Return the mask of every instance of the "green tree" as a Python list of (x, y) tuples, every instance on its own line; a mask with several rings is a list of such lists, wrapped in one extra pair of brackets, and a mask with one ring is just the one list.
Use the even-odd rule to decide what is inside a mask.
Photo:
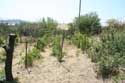
[(86, 14), (80, 17), (80, 18), (80, 22), (78, 17), (76, 17), (74, 23), (76, 26), (77, 28), (79, 24), (79, 30), (81, 33), (92, 34), (97, 34), (101, 31), (101, 27), (100, 20), (98, 16), (95, 12), (91, 12), (93, 13)]
[(111, 18), (113, 19), (108, 19), (107, 22), (107, 28), (117, 28), (117, 30), (123, 30), (124, 27), (125, 29), (125, 23), (116, 19), (115, 19)]

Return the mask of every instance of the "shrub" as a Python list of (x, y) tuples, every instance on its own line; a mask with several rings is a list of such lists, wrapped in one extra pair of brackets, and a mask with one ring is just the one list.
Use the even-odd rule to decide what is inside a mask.
[(1, 63), (5, 61), (6, 53), (4, 50), (1, 50), (0, 53), (0, 63)]
[(125, 27), (125, 23), (116, 19), (108, 19), (107, 22), (107, 26), (105, 27), (110, 28), (116, 28), (118, 30), (123, 30)]
[(5, 77), (4, 70), (0, 70), (0, 81), (5, 79)]
[(31, 52), (30, 52), (27, 54), (33, 57), (33, 59), (40, 59), (41, 57), (40, 51), (36, 48), (33, 48)]
[(125, 34), (124, 36), (125, 30), (121, 31), (117, 31), (117, 29), (109, 28), (108, 31), (104, 31), (101, 36), (101, 41), (97, 46), (97, 43), (95, 47), (95, 44), (91, 49), (91, 51), (89, 51), (89, 56), (91, 56), (92, 60), (93, 61), (99, 63), (99, 71), (98, 71), (100, 75), (104, 78), (106, 78), (118, 75), (120, 71), (120, 67), (125, 67), (125, 60), (124, 62), (125, 58)]
[[(76, 27), (80, 28), (79, 29), (79, 30), (81, 33), (92, 34), (96, 34), (100, 33), (101, 29), (100, 19), (99, 18), (97, 14), (92, 12), (93, 13), (90, 13), (80, 17), (80, 24), (79, 22), (79, 18), (78, 17), (76, 18), (75, 19), (74, 23)], [(78, 27), (78, 26), (79, 26), (80, 27)]]
[(92, 46), (88, 49), (87, 50), (88, 56), (91, 58), (92, 62), (98, 62), (99, 61), (101, 56), (100, 57), (100, 52), (102, 51), (98, 52), (99, 48), (101, 50), (100, 48), (101, 48), (100, 42), (94, 42), (94, 40)]
[(1, 46), (4, 42), (2, 37), (1, 36), (0, 34), (0, 44)]
[(57, 57), (58, 61), (61, 62), (62, 62), (62, 57), (63, 59), (64, 55), (62, 52), (61, 41), (60, 36), (56, 36), (54, 39), (53, 43), (53, 47), (52, 51), (53, 51), (52, 55), (56, 57)]
[[(33, 61), (42, 58), (40, 52), (37, 48), (33, 48), (30, 52), (28, 52), (28, 54), (27, 54), (27, 59), (26, 59), (26, 57), (25, 57), (25, 60), (24, 57), (23, 58), (25, 61), (24, 62), (26, 66), (26, 62), (28, 67), (31, 67), (33, 65)], [(27, 60), (27, 62), (26, 61)]]
[(47, 34), (50, 34), (51, 35), (55, 30), (57, 26), (57, 22), (51, 18), (49, 16), (47, 19), (43, 18), (39, 23), (41, 27), (39, 30), (41, 34), (41, 36), (43, 36)]
[(26, 22), (21, 23), (17, 25), (17, 29), (20, 35), (29, 36), (36, 37), (34, 38), (38, 37), (45, 36), (43, 35), (48, 34), (49, 31), (50, 33), (53, 32), (53, 31), (56, 27), (57, 26), (57, 22), (51, 18), (48, 17), (47, 19), (43, 18), (43, 19), (36, 23)]
[(88, 37), (86, 37), (88, 36), (84, 34), (84, 35), (78, 32), (78, 33), (75, 34), (73, 38), (72, 36), (72, 43), (76, 45), (77, 47), (82, 49), (83, 50), (88, 49), (86, 48), (90, 47), (90, 41)]
[(19, 39), (19, 35), (20, 34), (16, 33), (15, 45), (16, 47), (20, 41)]
[(44, 48), (48, 43), (49, 39), (48, 35), (44, 35), (44, 36), (38, 39), (36, 46), (37, 49), (39, 49), (43, 50)]
[(32, 56), (28, 54), (27, 56), (27, 60), (25, 57), (25, 66), (29, 67), (33, 66), (33, 56)]
[(73, 23), (69, 23), (68, 25), (69, 27), (67, 31), (66, 30), (67, 38), (70, 39), (71, 39), (74, 34), (75, 34), (76, 30), (76, 28), (75, 28)]

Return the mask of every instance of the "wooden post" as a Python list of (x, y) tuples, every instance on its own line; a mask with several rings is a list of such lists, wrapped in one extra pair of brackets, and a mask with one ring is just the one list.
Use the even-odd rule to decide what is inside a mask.
[(64, 40), (65, 36), (65, 32), (63, 31), (62, 35), (62, 39), (61, 46), (63, 49)]
[(26, 48), (25, 46), (26, 50), (25, 59), (25, 67), (27, 70), (27, 49), (28, 43), (26, 39)]
[(63, 47), (65, 35), (64, 29), (62, 33), (62, 37), (61, 48), (61, 56), (63, 56)]
[(13, 81), (14, 79), (13, 80), (12, 69), (12, 64), (13, 56), (14, 46), (16, 35), (14, 34), (10, 34), (9, 37), (9, 42), (8, 46), (4, 46), (3, 48), (5, 49), (6, 53), (5, 67), (5, 71), (6, 81)]

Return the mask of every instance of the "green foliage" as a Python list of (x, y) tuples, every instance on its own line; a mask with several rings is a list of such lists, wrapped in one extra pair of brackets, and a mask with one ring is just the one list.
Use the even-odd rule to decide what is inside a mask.
[(101, 56), (100, 55), (101, 50), (100, 52), (97, 51), (101, 48), (102, 48), (99, 41), (98, 43), (95, 39), (95, 43), (93, 40), (93, 43), (91, 47), (87, 50), (87, 52), (93, 63), (94, 62), (98, 62), (99, 61)]
[(107, 22), (108, 26), (111, 27), (118, 27), (116, 26), (120, 23), (115, 19), (108, 19)]
[(61, 41), (60, 36), (56, 36), (54, 39), (53, 44), (52, 53), (53, 51), (52, 55), (56, 57), (57, 57), (58, 61), (61, 62), (62, 62), (62, 57), (63, 59), (64, 55), (62, 52)]
[(31, 52), (30, 52), (27, 54), (33, 57), (33, 59), (40, 59), (41, 57), (40, 51), (36, 48), (33, 48)]
[(27, 67), (29, 67), (33, 66), (33, 60), (34, 62), (33, 57), (33, 55), (32, 57), (29, 53), (27, 56), (27, 60), (25, 57), (25, 67), (27, 64)]
[(78, 32), (78, 33), (75, 34), (73, 38), (72, 36), (72, 43), (76, 45), (77, 47), (82, 49), (83, 50), (84, 50), (90, 47), (90, 40), (87, 36), (87, 35), (84, 34), (84, 35)]
[(3, 37), (3, 38), (7, 36), (11, 33), (13, 33), (17, 32), (17, 27), (15, 26), (10, 26), (12, 25), (8, 26), (10, 25), (4, 23), (0, 23), (0, 33)]
[[(79, 18), (78, 17), (75, 19), (74, 23), (76, 25), (77, 28), (79, 26), (79, 30), (81, 33), (86, 33), (86, 34), (97, 34), (100, 33), (101, 30), (100, 20), (98, 16), (96, 13), (93, 13), (93, 12), (80, 17), (80, 21), (79, 21)], [(80, 22), (80, 23), (79, 23)]]
[(68, 25), (69, 27), (67, 31), (66, 30), (66, 35), (68, 36), (65, 36), (69, 39), (73, 38), (72, 37), (72, 35), (73, 37), (76, 31), (76, 28), (75, 28), (73, 23), (69, 23)]
[(125, 23), (117, 20), (118, 19), (109, 19), (107, 22), (107, 28), (116, 28), (118, 30), (123, 30), (124, 27), (125, 29)]
[(14, 78), (14, 80), (13, 81), (9, 81), (3, 80), (1, 81), (0, 79), (0, 83), (20, 83), (18, 78)]
[(36, 46), (37, 49), (44, 50), (44, 47), (48, 44), (49, 40), (49, 39), (48, 35), (44, 35), (44, 36), (38, 39)]
[(16, 34), (17, 33), (21, 36), (31, 36), (37, 38), (35, 37), (39, 37), (44, 36), (44, 35), (50, 33), (48, 34), (52, 33), (54, 33), (52, 32), (56, 29), (57, 25), (57, 22), (51, 18), (47, 17), (49, 18), (45, 19), (44, 18), (39, 22), (22, 22), (19, 24), (13, 25), (9, 25), (6, 23), (0, 23), (0, 33), (3, 37), (7, 37), (10, 33), (15, 33)]
[(0, 45), (2, 45), (4, 43), (3, 38), (3, 36), (2, 38), (0, 34)]
[(43, 35), (48, 34), (48, 31), (50, 33), (54, 31), (57, 25), (57, 22), (51, 18), (48, 17), (47, 19), (43, 18), (43, 19), (36, 23), (25, 22), (18, 25), (17, 27), (18, 31), (20, 34), (21, 35), (27, 36), (38, 37), (45, 36)]
[[(21, 58), (25, 61), (22, 61), (25, 63), (26, 66), (26, 62), (28, 67), (29, 67), (33, 66), (33, 62), (34, 60), (38, 60), (38, 59), (42, 58), (42, 57), (39, 50), (37, 48), (33, 48), (29, 53), (28, 51), (27, 58), (26, 60), (26, 57)], [(25, 59), (24, 60), (24, 58), (25, 58)], [(27, 60), (27, 63), (26, 61)]]
[(6, 52), (3, 50), (1, 50), (0, 53), (0, 63), (3, 63), (5, 60), (6, 56)]
[(20, 43), (20, 38), (18, 33), (16, 33), (15, 45), (18, 45), (19, 41)]
[(0, 80), (6, 79), (5, 78), (5, 74), (4, 70), (0, 70)]
[(42, 34), (40, 34), (40, 29), (41, 29), (38, 23), (33, 23), (26, 22), (19, 24), (17, 27), (19, 34), (19, 35), (30, 36), (34, 37), (38, 37)]
[(47, 19), (43, 18), (39, 23), (40, 27), (39, 31), (42, 37), (43, 36), (47, 34), (51, 35), (55, 30), (57, 26), (57, 22), (51, 18), (49, 16)]
[(91, 48), (90, 50), (92, 50), (88, 52), (90, 57), (92, 58), (92, 61), (99, 63), (99, 70), (98, 73), (99, 71), (98, 75), (99, 74), (104, 78), (106, 78), (118, 75), (120, 73), (120, 69), (121, 67), (125, 67), (125, 60), (124, 62), (125, 58), (125, 34), (124, 36), (125, 32), (125, 28), (123, 31), (118, 31), (117, 29), (109, 28), (109, 29), (103, 32), (101, 36), (101, 42), (98, 44), (94, 44)]
[(55, 29), (57, 25), (57, 22), (51, 18), (49, 16), (46, 21), (46, 26), (51, 29)]

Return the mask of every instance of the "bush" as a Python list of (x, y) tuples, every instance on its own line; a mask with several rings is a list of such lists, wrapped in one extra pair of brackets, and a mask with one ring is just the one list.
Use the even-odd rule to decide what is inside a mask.
[(119, 74), (120, 70), (121, 67), (125, 67), (125, 60), (124, 62), (125, 58), (125, 37), (124, 32), (125, 34), (125, 29), (122, 31), (117, 31), (117, 29), (109, 28), (108, 31), (104, 31), (101, 36), (101, 41), (97, 46), (97, 44), (92, 47), (91, 46), (91, 51), (89, 51), (89, 55), (92, 59), (92, 61), (99, 63), (99, 71), (98, 71), (99, 73), (103, 78), (115, 76)]
[(61, 41), (60, 36), (56, 36), (54, 39), (53, 43), (53, 47), (52, 51), (53, 51), (52, 55), (56, 57), (57, 57), (58, 61), (61, 62), (62, 62), (62, 57), (63, 59), (64, 55), (62, 52)]
[(1, 36), (0, 34), (0, 44), (1, 46), (4, 42), (2, 37)]
[(36, 48), (33, 48), (31, 52), (30, 52), (27, 54), (33, 57), (33, 59), (40, 59), (41, 57), (40, 51)]
[(57, 24), (57, 22), (51, 18), (49, 16), (47, 19), (43, 18), (39, 23), (39, 25), (42, 27), (39, 29), (41, 36), (47, 35), (46, 34), (50, 35), (54, 33), (53, 32), (56, 30)]
[(48, 44), (49, 40), (49, 39), (48, 35), (44, 35), (44, 36), (38, 39), (36, 46), (37, 49), (44, 50), (44, 47)]
[(92, 46), (88, 49), (87, 50), (88, 56), (91, 58), (92, 62), (98, 62), (99, 61), (101, 56), (100, 57), (100, 52), (102, 51), (98, 52), (99, 48), (101, 50), (100, 48), (101, 48), (100, 42), (94, 42), (94, 40)]
[(73, 23), (69, 23), (68, 25), (69, 27), (67, 31), (66, 32), (67, 38), (69, 39), (73, 38), (72, 37), (75, 33), (76, 32), (76, 28), (75, 28)]
[(45, 35), (46, 34), (48, 34), (48, 31), (50, 33), (54, 31), (56, 29), (57, 23), (56, 21), (51, 18), (48, 17), (47, 19), (43, 18), (43, 19), (36, 23), (26, 22), (24, 22), (20, 24), (18, 24), (17, 28), (19, 33), (21, 34), (19, 35), (30, 36), (37, 38), (35, 37), (41, 37)]
[[(86, 33), (86, 34), (97, 34), (100, 33), (101, 30), (101, 24), (100, 24), (100, 20), (97, 14), (92, 12), (92, 13), (86, 14), (86, 15), (80, 17), (80, 23), (79, 23), (79, 18), (77, 17), (77, 18), (76, 17), (74, 23), (76, 25), (76, 27), (78, 27), (79, 28), (79, 30), (81, 33)], [(79, 26), (79, 27), (78, 26)]]
[(90, 41), (88, 37), (86, 37), (88, 36), (84, 34), (84, 35), (80, 33), (76, 33), (72, 39), (72, 43), (76, 45), (77, 47), (82, 49), (83, 50), (84, 50), (90, 47)]
[[(27, 64), (27, 66), (30, 67), (33, 65), (33, 61), (38, 59), (42, 58), (40, 52), (37, 48), (33, 48), (29, 53), (28, 51), (27, 58), (27, 63), (26, 61), (26, 57), (24, 62), (26, 66), (26, 62)], [(23, 58), (24, 58), (24, 57), (23, 56)]]
[(125, 27), (125, 23), (120, 21), (116, 19), (108, 19), (107, 22), (107, 26), (105, 27), (110, 28), (116, 28), (118, 30), (123, 30)]
[(28, 54), (27, 56), (27, 60), (25, 57), (25, 66), (29, 67), (33, 66), (33, 60), (34, 62), (33, 58), (34, 57)]
[(5, 79), (5, 75), (4, 72), (5, 74), (4, 70), (0, 70), (0, 81)]
[(5, 60), (6, 56), (6, 52), (3, 50), (1, 50), (0, 53), (0, 63), (3, 63)]

